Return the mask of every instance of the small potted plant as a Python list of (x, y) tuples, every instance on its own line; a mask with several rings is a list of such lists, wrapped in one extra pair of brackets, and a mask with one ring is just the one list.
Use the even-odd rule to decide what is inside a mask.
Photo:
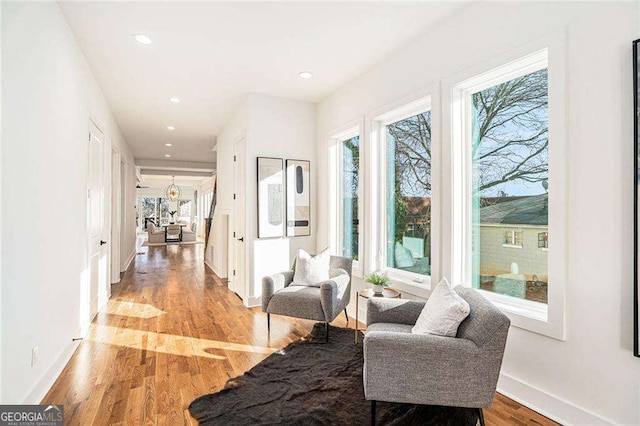
[(169, 211), (170, 216), (171, 214), (171, 219), (170, 224), (175, 224), (174, 215), (178, 212), (176, 211)]
[(374, 293), (379, 294), (383, 293), (384, 288), (389, 286), (390, 281), (388, 277), (382, 274), (379, 274), (375, 272), (365, 278), (365, 281), (372, 284), (372, 286)]

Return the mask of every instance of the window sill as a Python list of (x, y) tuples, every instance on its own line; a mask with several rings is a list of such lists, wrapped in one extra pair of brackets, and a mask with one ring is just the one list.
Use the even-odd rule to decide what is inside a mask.
[(522, 249), (523, 246), (521, 245), (506, 244), (502, 244), (503, 247), (508, 248)]
[(405, 275), (391, 270), (386, 270), (387, 273), (391, 281), (391, 287), (399, 291), (404, 294), (406, 293), (418, 297), (426, 299), (431, 295), (431, 277), (426, 276), (422, 278), (423, 282), (419, 283), (415, 281), (413, 277), (409, 274)]
[(549, 319), (549, 310), (547, 304), (517, 298), (478, 289), (481, 294), (489, 300), (505, 314), (509, 317), (513, 326), (560, 340), (565, 340), (563, 324), (552, 323)]

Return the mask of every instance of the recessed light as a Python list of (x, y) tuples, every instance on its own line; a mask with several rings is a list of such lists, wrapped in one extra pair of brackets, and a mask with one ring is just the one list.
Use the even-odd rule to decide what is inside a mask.
[(303, 71), (298, 74), (300, 78), (306, 79), (310, 79), (313, 75), (312, 72), (308, 71)]
[(166, 157), (168, 158), (172, 156), (169, 154), (165, 154), (165, 158)]
[(173, 145), (170, 143), (165, 143), (165, 146), (170, 147)]
[(133, 36), (136, 41), (142, 44), (147, 45), (152, 43), (151, 39), (147, 36), (143, 34), (134, 34)]
[(173, 126), (167, 126), (166, 128), (171, 131), (175, 130), (175, 127)]
[(175, 103), (180, 103), (180, 99), (176, 97), (171, 97), (169, 100), (170, 102)]

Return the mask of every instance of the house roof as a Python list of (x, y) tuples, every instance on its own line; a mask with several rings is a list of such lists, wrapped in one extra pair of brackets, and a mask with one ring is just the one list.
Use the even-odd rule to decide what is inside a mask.
[(526, 196), (501, 202), (497, 198), (492, 201), (498, 201), (497, 203), (480, 208), (480, 223), (519, 225), (548, 225), (548, 194), (541, 194), (543, 195)]

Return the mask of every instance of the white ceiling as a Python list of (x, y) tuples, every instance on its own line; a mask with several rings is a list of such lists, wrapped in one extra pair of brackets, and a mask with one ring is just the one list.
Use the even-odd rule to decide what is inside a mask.
[[(143, 180), (138, 184), (142, 187), (148, 187), (150, 189), (164, 189), (173, 182), (173, 178), (170, 176), (165, 176), (143, 175)], [(175, 176), (175, 184), (181, 187), (201, 187), (205, 178), (201, 177), (182, 176)], [(141, 188), (146, 189), (148, 188)]]
[[(171, 154), (171, 160), (215, 162), (214, 144), (216, 136), (245, 93), (258, 93), (312, 102), (317, 102), (345, 83), (364, 72), (385, 56), (463, 6), (464, 2), (189, 2), (180, 1), (168, 2), (74, 2), (60, 1), (61, 8), (109, 102), (124, 135), (138, 159), (165, 159), (165, 154)], [(151, 45), (138, 44), (131, 36), (137, 33), (148, 35), (153, 40)], [(297, 74), (305, 70), (313, 71), (314, 77), (308, 80), (300, 79)], [(168, 99), (173, 96), (181, 98), (180, 104), (169, 103)], [(168, 124), (177, 127), (173, 133), (165, 129)], [(173, 143), (170, 149), (164, 143)]]

